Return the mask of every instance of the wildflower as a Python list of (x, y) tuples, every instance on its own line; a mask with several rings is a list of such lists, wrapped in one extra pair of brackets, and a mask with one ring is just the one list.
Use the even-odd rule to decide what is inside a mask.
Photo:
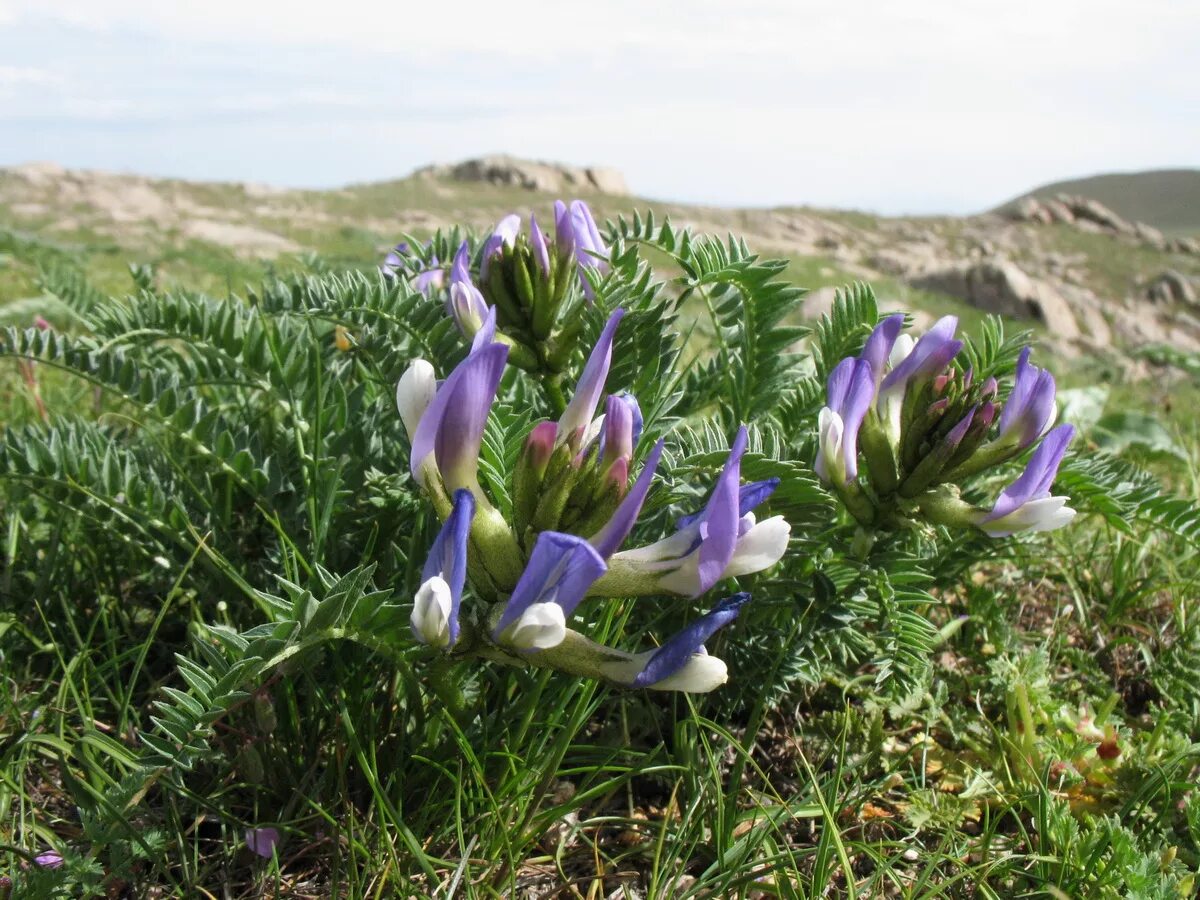
[[(417, 273), (413, 281), (414, 287), (422, 293), (429, 294), (442, 287), (445, 281), (445, 271), (440, 267), (437, 255), (431, 255), (428, 263), (428, 267)], [(410, 256), (410, 248), (406, 242), (401, 242), (386, 254), (383, 262), (380, 266), (381, 273), (388, 278), (397, 278), (405, 267), (405, 258)]]
[(616, 330), (625, 312), (617, 308), (609, 317), (586, 363), (571, 400), (559, 419), (556, 434), (556, 445), (570, 442), (574, 450), (580, 450), (593, 425), (593, 416), (603, 391), (611, 363), (613, 342)]
[(469, 339), (474, 337), (480, 330), (488, 315), (488, 305), (480, 291), (469, 278), (469, 249), (465, 240), (457, 251), (451, 270), (450, 287), (447, 299), (447, 310), (454, 320), (460, 332)]
[(608, 269), (608, 250), (603, 241), (589, 207), (582, 200), (575, 200), (568, 206), (561, 201), (555, 202), (556, 244), (564, 259), (574, 259), (585, 295), (589, 301), (594, 300), (594, 293), (585, 271), (590, 267), (602, 273)]
[[(474, 349), (450, 374), (438, 388), (420, 415), (412, 434), (411, 470), (418, 483), (428, 485), (431, 478), (438, 478), (447, 493), (463, 488), (469, 489), (481, 503), (484, 497), (477, 481), (478, 459), (483, 430), (503, 372), (508, 350), (504, 344), (488, 343)], [(410, 411), (418, 408), (427, 390), (428, 379), (418, 371), (409, 384), (404, 403)]]
[(340, 325), (335, 326), (335, 336), (334, 340), (336, 348), (341, 352), (347, 352), (351, 350), (353, 346), (353, 342), (347, 329)]
[[(859, 524), (869, 528), (910, 515), (914, 508), (937, 524), (978, 526), (993, 536), (1059, 527), (1075, 515), (1062, 498), (1050, 498), (1048, 490), (1069, 437), (1051, 442), (1046, 430), (1053, 420), (1055, 385), (1051, 374), (1029, 364), (1029, 348), (1020, 353), (1014, 385), (1005, 404), (998, 402), (999, 386), (994, 376), (977, 380), (971, 367), (959, 371), (952, 364), (964, 344), (954, 336), (958, 321), (950, 315), (939, 320), (916, 341), (901, 332), (903, 318), (897, 315), (882, 319), (867, 340), (859, 357), (842, 360), (829, 376), (828, 405), (820, 412), (816, 473), (832, 487)], [(1003, 493), (992, 510), (975, 508), (959, 499), (957, 484), (963, 479), (1015, 456), (1043, 439), (1025, 475)], [(859, 450), (864, 457), (869, 478), (861, 485), (857, 484)]]
[(37, 855), (34, 859), (35, 865), (43, 868), (56, 869), (63, 866), (64, 860), (61, 854), (55, 851), (47, 851)]
[(429, 552), (422, 574), (422, 583), (416, 594), (411, 619), (411, 627), (414, 635), (420, 642), (440, 649), (453, 646), (459, 638), (459, 611), (466, 573), (469, 534), (475, 511), (474, 497), (469, 490), (461, 489), (454, 492), (451, 513), (443, 524)]
[(484, 244), (481, 258), (480, 273), (481, 280), (487, 280), (491, 260), (502, 252), (505, 247), (513, 247), (520, 232), (521, 222), (520, 217), (514, 213), (502, 218)]
[(758, 523), (751, 510), (767, 498), (777, 485), (777, 481), (758, 482), (744, 490), (739, 488), (740, 463), (746, 447), (747, 434), (744, 426), (739, 431), (722, 472), (704, 508), (698, 513), (679, 520), (675, 534), (644, 547), (615, 553), (609, 561), (610, 573), (596, 585), (606, 593), (640, 595), (664, 591), (694, 597), (706, 592), (723, 578), (749, 574), (771, 566), (783, 556), (790, 534), (790, 526), (780, 515)]
[(903, 404), (908, 392), (927, 382), (944, 369), (962, 348), (962, 342), (953, 338), (958, 321), (954, 315), (940, 318), (908, 351), (909, 341), (901, 342), (898, 337), (889, 352), (890, 370), (880, 383), (877, 400), (878, 411), (888, 435), (895, 441), (899, 439)]
[(871, 363), (865, 359), (848, 358), (841, 361), (832, 371), (827, 388), (828, 405), (819, 412), (818, 427), (819, 448), (816, 463), (817, 474), (824, 481), (840, 486), (857, 479), (858, 431), (869, 409), (875, 393), (876, 379)]
[(684, 628), (657, 649), (634, 655), (627, 659), (604, 664), (601, 669), (609, 679), (630, 687), (691, 692), (708, 692), (727, 682), (727, 666), (723, 661), (707, 653), (704, 644), (716, 631), (733, 621), (750, 598), (749, 593), (740, 593), (720, 601), (707, 613)]
[(1050, 371), (1039, 369), (1029, 363), (1030, 347), (1021, 350), (1017, 365), (1014, 386), (1004, 405), (998, 425), (997, 443), (1011, 443), (1019, 451), (1030, 446), (1047, 431), (1054, 419), (1056, 387), (1054, 378)]
[(592, 584), (606, 569), (604, 561), (588, 541), (575, 535), (547, 531), (540, 534), (524, 571), (493, 630), (493, 639), (521, 650), (547, 649), (561, 644), (566, 634), (566, 623)]
[(1061, 425), (1051, 431), (1035, 450), (1022, 474), (1002, 492), (991, 511), (978, 518), (977, 525), (992, 537), (1003, 537), (1018, 531), (1044, 531), (1059, 528), (1071, 521), (1076, 511), (1064, 505), (1068, 498), (1050, 495), (1050, 489), (1068, 445), (1075, 433), (1072, 425)]
[(437, 385), (435, 373), (431, 364), (421, 358), (413, 361), (398, 382), (396, 395), (397, 405), (402, 420), (411, 441), (416, 433), (418, 423), (435, 396)]

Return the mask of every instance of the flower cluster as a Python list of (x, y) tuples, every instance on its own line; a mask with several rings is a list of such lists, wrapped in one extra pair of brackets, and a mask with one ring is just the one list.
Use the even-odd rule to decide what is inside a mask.
[[(902, 332), (903, 315), (893, 315), (878, 323), (859, 356), (843, 359), (830, 374), (826, 407), (819, 413), (816, 469), (820, 478), (834, 489), (858, 523), (869, 528), (918, 512), (936, 524), (977, 527), (993, 537), (1059, 528), (1075, 516), (1064, 498), (1050, 495), (1050, 488), (1075, 429), (1069, 424), (1051, 428), (1056, 414), (1054, 377), (1029, 362), (1030, 348), (1021, 351), (1011, 391), (1002, 403), (996, 378), (975, 379), (971, 368), (954, 364), (964, 343), (955, 338), (957, 318), (944, 316), (917, 340)], [(959, 485), (964, 478), (1017, 457), (1036, 444), (1024, 472), (1001, 492), (991, 509), (972, 506), (959, 497)]]
[[(664, 451), (661, 439), (648, 451), (636, 481), (629, 479), (644, 424), (636, 399), (626, 393), (608, 394), (598, 416), (622, 310), (612, 313), (589, 356), (571, 400), (557, 420), (534, 425), (510, 476), (511, 522), (493, 505), (478, 479), (481, 437), (511, 350), (495, 333), (499, 303), (484, 310), (469, 354), (439, 385), (428, 362), (415, 361), (397, 385), (397, 403), (412, 444), (410, 471), (432, 502), (443, 523), (427, 558), (411, 617), (413, 632), (422, 643), (457, 654), (471, 653), (511, 663), (541, 665), (626, 686), (707, 692), (726, 681), (726, 664), (704, 652), (704, 641), (735, 617), (749, 596), (741, 593), (722, 600), (657, 649), (635, 654), (601, 646), (567, 626), (585, 599), (664, 595), (698, 598), (726, 578), (760, 571), (779, 561), (786, 548), (791, 529), (781, 516), (757, 521), (753, 512), (776, 488), (776, 480), (740, 484), (740, 467), (748, 436), (742, 427), (704, 508), (678, 520), (674, 534), (641, 548), (620, 550), (637, 521)], [(465, 614), (462, 602), (467, 583), (488, 606)]]
[[(535, 215), (530, 216), (528, 233), (522, 232), (520, 217), (511, 214), (502, 219), (484, 242), (477, 259), (478, 275), (472, 275), (473, 258), (469, 242), (461, 243), (450, 266), (448, 281), (435, 256), (430, 261), (431, 267), (416, 276), (415, 287), (427, 293), (447, 287), (446, 308), (461, 333), (470, 341), (483, 328), (489, 309), (494, 309), (496, 330), (492, 339), (509, 346), (508, 362), (524, 370), (561, 374), (579, 337), (582, 317), (574, 314), (579, 303), (591, 303), (595, 298), (589, 270), (602, 274), (608, 270), (608, 251), (587, 203), (577, 200), (567, 203), (555, 201), (553, 238), (541, 230)], [(409, 251), (403, 243), (388, 254), (381, 268), (385, 275), (397, 276)]]

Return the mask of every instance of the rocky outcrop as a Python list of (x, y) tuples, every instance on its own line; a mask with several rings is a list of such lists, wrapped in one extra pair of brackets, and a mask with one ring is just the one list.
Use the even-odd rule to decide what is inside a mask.
[(1197, 290), (1187, 277), (1175, 270), (1166, 270), (1150, 283), (1146, 292), (1147, 298), (1153, 302), (1165, 304), (1183, 304), (1191, 306), (1198, 305)]
[(1044, 324), (1056, 339), (1073, 341), (1081, 336), (1079, 325), (1069, 303), (1056, 289), (1047, 282), (1031, 277), (1014, 264), (1006, 260), (992, 259), (987, 261), (962, 263), (914, 277), (909, 281), (913, 286), (957, 297), (984, 311), (1024, 319), (1030, 319)]
[(467, 160), (455, 164), (430, 166), (419, 170), (416, 174), (436, 178), (448, 178), (460, 181), (477, 182), (555, 193), (597, 192), (617, 196), (629, 196), (629, 190), (622, 174), (615, 169), (600, 167), (579, 167), (556, 163), (526, 160), (504, 155), (496, 155)]
[(1121, 235), (1158, 250), (1183, 253), (1198, 253), (1200, 248), (1196, 241), (1186, 238), (1168, 238), (1159, 229), (1142, 222), (1128, 221), (1100, 202), (1083, 196), (1059, 194), (1052, 198), (1040, 198), (1029, 196), (1020, 199), (1011, 207), (1009, 214), (1011, 219), (1040, 224), (1068, 224), (1085, 231)]

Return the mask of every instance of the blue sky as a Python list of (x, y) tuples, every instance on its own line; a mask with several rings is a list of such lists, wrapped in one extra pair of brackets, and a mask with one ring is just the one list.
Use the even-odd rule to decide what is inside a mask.
[(1172, 0), (1115, 3), (1108, 0), (845, 2), (609, 0), (593, 4), (520, 0), (417, 5), (397, 0), (205, 0), (0, 0), (0, 165), (45, 159), (75, 166), (194, 178), (323, 187), (397, 177), (423, 164), (497, 152), (619, 167), (636, 193), (652, 197), (735, 205), (807, 204), (897, 212), (968, 212), (988, 207), (1040, 182), (1101, 171), (1200, 166), (1200, 5)]

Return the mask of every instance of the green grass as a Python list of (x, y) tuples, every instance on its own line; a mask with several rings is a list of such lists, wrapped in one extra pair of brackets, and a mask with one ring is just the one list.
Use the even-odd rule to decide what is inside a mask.
[[(322, 630), (285, 662), (270, 665), (220, 714), (193, 765), (145, 770), (137, 760), (166, 689), (189, 689), (174, 654), (211, 663), (215, 625), (262, 640), (263, 623), (290, 621), (261, 594), (282, 592), (277, 575), (305, 585), (317, 602), (333, 592), (313, 571), (319, 561), (340, 575), (373, 562), (376, 584), (406, 602), (429, 535), (428, 512), (411, 485), (391, 398), (397, 367), (412, 355), (398, 328), (376, 330), (363, 305), (336, 292), (303, 314), (268, 316), (278, 359), (256, 363), (209, 321), (177, 319), (177, 331), (147, 342), (112, 325), (101, 337), (138, 360), (144, 380), (189, 372), (173, 354), (193, 360), (185, 392), (228, 426), (287, 483), (245, 493), (210, 422), (157, 414), (119, 375), (80, 377), (82, 365), (0, 357), (0, 439), (37, 457), (38, 435), (75, 428), (104, 437), (93, 464), (66, 474), (14, 461), (0, 480), (0, 866), (27, 896), (815, 898), (820, 897), (1193, 897), (1200, 865), (1200, 697), (1194, 675), (1200, 668), (1200, 565), (1195, 538), (1140, 503), (1106, 511), (1097, 501), (1069, 530), (998, 543), (924, 532), (873, 561), (906, 572), (904, 553), (921, 553), (928, 574), (890, 607), (857, 579), (863, 563), (845, 551), (850, 529), (824, 505), (814, 523), (797, 517), (797, 542), (785, 570), (752, 582), (757, 597), (745, 619), (711, 646), (732, 664), (733, 680), (719, 693), (697, 697), (622, 691), (548, 671), (438, 658), (407, 640), (403, 616), (387, 629)], [(1, 232), (0, 298), (28, 324), (40, 266), (78, 263), (98, 290), (120, 296), (135, 291), (120, 253)], [(267, 268), (203, 244), (134, 255), (157, 268), (158, 305), (188, 307), (168, 289), (208, 292), (229, 305)], [(1179, 495), (1200, 503), (1200, 441), (1186, 411), (1196, 391), (1112, 382), (1109, 409), (1160, 412), (1184, 450), (1178, 459), (1145, 459)], [(643, 647), (685, 613), (666, 604), (589, 606), (591, 636)], [(930, 624), (933, 645), (905, 681), (884, 676), (901, 610)], [(323, 236), (326, 261), (370, 268), (381, 235), (366, 227)], [(956, 302), (882, 283), (879, 294), (936, 314), (958, 313), (968, 334), (986, 327), (979, 312)], [(809, 469), (811, 416), (778, 422), (792, 474)], [(795, 259), (787, 277), (812, 287), (852, 280), (830, 260)], [(268, 826), (283, 834), (275, 857), (263, 860), (245, 848), (244, 828)], [(332, 348), (332, 322), (345, 323), (364, 343), (352, 356)], [(375, 216), (392, 201), (381, 192), (336, 200)], [(63, 871), (29, 867), (31, 855), (53, 848), (67, 856)], [(1093, 370), (1058, 371), (1066, 385), (1094, 384)], [(658, 272), (674, 277), (667, 252), (645, 255)], [(154, 477), (163, 485), (163, 504), (138, 494)], [(56, 327), (80, 334), (61, 298)], [(27, 375), (32, 371), (49, 417), (43, 424)], [(1111, 736), (1102, 742), (1078, 720), (1086, 715)], [(281, 376), (293, 348), (307, 364)], [(728, 319), (721, 337), (743, 353)], [(109, 473), (107, 446), (124, 461)], [(1085, 435), (1079, 460), (1096, 457)], [(698, 298), (683, 314), (708, 314)], [(673, 462), (673, 483), (691, 475)]]

